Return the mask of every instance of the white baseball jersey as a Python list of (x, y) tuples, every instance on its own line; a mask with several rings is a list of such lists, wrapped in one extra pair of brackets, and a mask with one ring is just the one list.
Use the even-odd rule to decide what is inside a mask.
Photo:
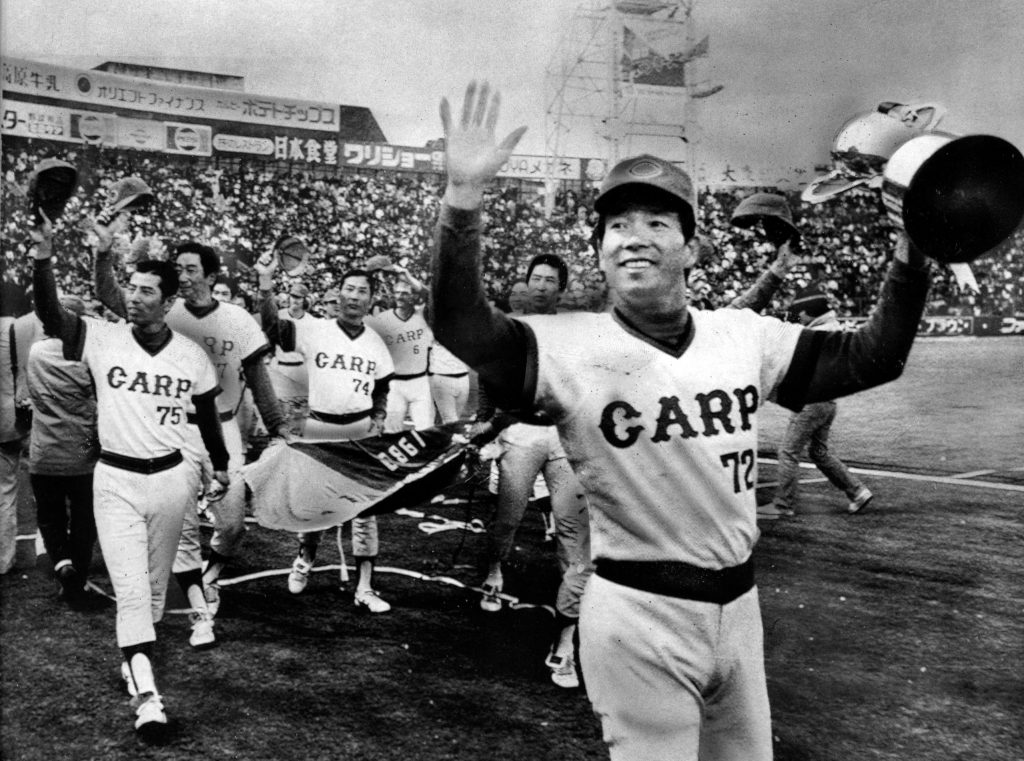
[(694, 325), (691, 343), (674, 354), (623, 324), (613, 313), (578, 313), (524, 318), (536, 334), (538, 369), (535, 402), (556, 423), (568, 457), (584, 486), (591, 510), (593, 557), (629, 560), (672, 560), (715, 569), (739, 565), (748, 559), (758, 535), (756, 520), (757, 409), (773, 394), (788, 368), (802, 328), (744, 310), (690, 311)]
[(221, 392), (217, 399), (218, 412), (234, 413), (239, 406), (244, 386), (242, 363), (250, 357), (262, 351), (269, 351), (269, 346), (266, 337), (254, 318), (245, 309), (230, 303), (214, 302), (216, 306), (212, 311), (200, 317), (195, 315), (188, 309), (183, 300), (178, 299), (167, 315), (166, 320), (169, 327), (194, 341), (204, 349), (214, 366)]
[(380, 335), (391, 354), (397, 376), (412, 376), (426, 373), (429, 347), (433, 342), (433, 333), (428, 325), (421, 309), (415, 309), (407, 321), (399, 317), (396, 310), (392, 309), (367, 318), (365, 322)]
[(313, 319), (294, 322), (296, 351), (304, 358), (309, 378), (309, 407), (311, 411), (344, 414), (369, 410), (372, 406), (372, 393), (375, 381), (391, 375), (394, 371), (391, 356), (379, 335), (366, 326), (356, 338), (350, 338), (335, 320)]
[(92, 373), (96, 388), (99, 441), (104, 450), (136, 458), (153, 458), (186, 448), (189, 429), (185, 414), (191, 409), (193, 397), (216, 392), (217, 386), (214, 368), (206, 354), (196, 343), (172, 331), (171, 339), (153, 356), (138, 343), (129, 324), (114, 324), (91, 319), (86, 326), (82, 358)]

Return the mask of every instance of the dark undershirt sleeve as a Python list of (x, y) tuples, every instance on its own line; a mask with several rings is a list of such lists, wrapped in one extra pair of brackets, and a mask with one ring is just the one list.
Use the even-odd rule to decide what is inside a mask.
[(94, 286), (96, 296), (104, 306), (123, 319), (127, 319), (127, 312), (124, 295), (115, 278), (113, 267), (113, 254), (108, 250), (107, 252), (96, 252), (94, 264)]
[(251, 390), (254, 402), (267, 431), (273, 436), (280, 435), (280, 430), (286, 425), (286, 420), (272, 385), (264, 358), (269, 351), (269, 346), (264, 349), (255, 353), (244, 359), (242, 367), (247, 386)]
[(524, 397), (529, 395), (532, 404), (532, 388), (527, 388), (532, 333), (524, 323), (513, 319), (489, 305), (482, 285), (480, 259), (480, 240), (481, 222), (479, 210), (464, 210), (442, 205), (435, 233), (432, 269), (433, 273), (430, 310), (431, 326), (438, 341), (478, 373), (482, 381), (487, 383), (491, 400), (495, 406), (505, 409), (521, 408)]
[(372, 408), (371, 417), (377, 417), (386, 416), (387, 412), (387, 402), (390, 384), (394, 374), (376, 380), (371, 394), (372, 404)]
[(902, 373), (920, 322), (929, 285), (929, 273), (927, 268), (918, 269), (894, 260), (883, 284), (877, 304), (867, 321), (856, 331), (821, 331), (805, 330), (798, 340), (790, 366), (777, 391), (776, 401), (783, 406), (796, 410), (809, 403), (834, 399), (894, 380)]
[(728, 308), (739, 309), (747, 308), (759, 313), (768, 306), (772, 297), (784, 281), (769, 268), (762, 273), (751, 287), (728, 304)]
[(51, 259), (36, 260), (34, 261), (33, 284), (35, 309), (47, 335), (59, 338), (62, 342), (65, 360), (81, 361), (84, 348), (86, 324), (80, 317), (64, 310), (59, 301)]
[(284, 351), (290, 352), (295, 351), (295, 326), (292, 320), (279, 318), (277, 304), (272, 291), (262, 291), (263, 296), (260, 312), (262, 325), (264, 332), (272, 344), (278, 346)]
[(224, 441), (222, 429), (216, 405), (216, 396), (221, 389), (217, 388), (210, 392), (193, 396), (192, 400), (195, 408), (196, 424), (200, 432), (205, 447), (210, 457), (211, 463), (215, 471), (222, 471), (227, 469), (229, 457)]

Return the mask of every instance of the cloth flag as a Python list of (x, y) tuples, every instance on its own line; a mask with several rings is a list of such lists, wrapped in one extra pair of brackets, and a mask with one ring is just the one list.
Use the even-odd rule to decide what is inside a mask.
[(409, 431), (354, 441), (305, 441), (301, 439), (268, 447), (258, 461), (242, 468), (242, 481), (251, 489), (253, 513), (258, 523), (267, 528), (292, 532), (318, 531), (336, 526), (355, 518), (389, 512), (427, 500), (454, 482), (466, 457), (466, 440), (443, 427), (417, 431)]

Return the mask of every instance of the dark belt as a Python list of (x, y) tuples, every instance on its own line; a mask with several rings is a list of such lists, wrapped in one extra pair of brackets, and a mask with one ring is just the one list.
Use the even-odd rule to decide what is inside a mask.
[(428, 374), (434, 376), (457, 378), (468, 376), (468, 372), (456, 373), (452, 374), (448, 373), (432, 373), (434, 372)]
[(372, 408), (361, 411), (350, 413), (337, 414), (315, 411), (309, 412), (309, 418), (321, 422), (340, 425), (347, 425), (369, 417), (373, 411)]
[[(232, 411), (219, 412), (218, 417), (221, 422), (226, 422), (232, 420), (234, 417), (234, 412)], [(197, 425), (198, 421), (195, 413), (187, 413), (186, 417), (189, 424)]]
[(725, 605), (749, 591), (754, 585), (754, 572), (752, 559), (738, 566), (717, 570), (703, 568), (676, 561), (629, 561), (600, 558), (595, 561), (595, 573), (609, 581), (643, 591), (679, 598)]
[(129, 471), (148, 475), (158, 473), (174, 467), (183, 461), (183, 454), (178, 449), (161, 457), (149, 459), (136, 458), (107, 451), (102, 449), (99, 456), (100, 461), (110, 466)]
[(419, 373), (406, 375), (402, 375), (396, 374), (392, 376), (392, 380), (397, 380), (401, 381), (406, 380), (410, 380), (422, 377), (426, 375), (426, 371), (424, 371)]
[(276, 360), (277, 365), (282, 366), (287, 366), (291, 367), (296, 366), (301, 366), (306, 363), (303, 361), (286, 361)]

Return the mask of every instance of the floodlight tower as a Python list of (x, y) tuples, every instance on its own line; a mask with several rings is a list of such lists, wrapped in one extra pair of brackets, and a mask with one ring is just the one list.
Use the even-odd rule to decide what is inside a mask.
[(709, 96), (722, 89), (695, 82), (694, 71), (698, 59), (708, 56), (708, 37), (698, 39), (693, 16), (696, 0), (585, 0), (575, 9), (546, 72), (546, 104), (545, 137), (547, 154), (552, 157), (587, 156), (605, 159), (609, 166), (624, 156), (647, 150), (652, 143), (660, 143), (658, 153), (669, 160), (684, 161), (694, 167), (697, 129), (690, 101)]

